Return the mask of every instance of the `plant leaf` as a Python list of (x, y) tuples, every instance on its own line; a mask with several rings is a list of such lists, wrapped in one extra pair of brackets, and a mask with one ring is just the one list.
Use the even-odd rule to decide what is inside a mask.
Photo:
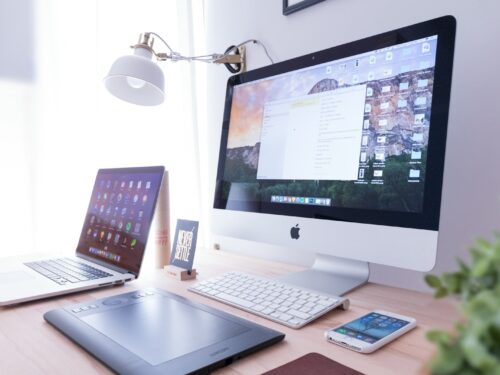
[(442, 298), (448, 295), (448, 291), (447, 289), (443, 287), (439, 287), (436, 291), (434, 295), (435, 298)]
[(455, 329), (452, 334), (442, 331), (431, 331), (427, 333), (427, 338), (437, 346), (437, 353), (431, 364), (431, 370), (433, 374), (446, 375), (458, 374), (463, 375), (500, 375), (500, 233), (496, 233), (493, 243), (479, 238), (470, 249), (472, 260), (470, 266), (458, 258), (459, 268), (457, 272), (444, 274), (440, 277), (433, 275), (426, 275), (425, 280), (428, 285), (435, 289), (435, 297), (439, 298), (451, 294), (460, 294), (462, 301), (459, 309), (463, 315), (463, 319), (455, 324)]
[(490, 258), (486, 257), (482, 257), (478, 259), (477, 259), (472, 269), (472, 275), (477, 278), (482, 277), (486, 275), (490, 268), (491, 262)]
[(486, 374), (497, 372), (500, 368), (500, 360), (488, 352), (490, 349), (483, 344), (477, 332), (473, 331), (467, 331), (461, 341), (461, 347), (467, 361), (470, 365)]
[(450, 293), (456, 294), (460, 292), (461, 290), (461, 274), (457, 273), (448, 273), (443, 275), (443, 281), (446, 287)]
[(470, 272), (470, 267), (461, 259), (457, 259), (458, 265), (459, 263), (460, 270), (464, 276), (468, 275)]
[(428, 285), (433, 288), (440, 288), (442, 285), (440, 278), (436, 276), (431, 274), (427, 274), (426, 276), (425, 274), (425, 280)]
[(437, 354), (431, 363), (431, 370), (433, 374), (458, 374), (462, 368), (464, 364), (464, 358), (460, 348), (456, 345), (453, 346), (439, 347), (438, 348)]

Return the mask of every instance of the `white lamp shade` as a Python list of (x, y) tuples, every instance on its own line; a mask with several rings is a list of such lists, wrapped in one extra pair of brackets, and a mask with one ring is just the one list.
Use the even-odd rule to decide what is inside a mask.
[(108, 74), (104, 79), (104, 83), (109, 92), (115, 96), (125, 101), (135, 104), (148, 106), (159, 105), (164, 101), (164, 76), (162, 70), (155, 62), (151, 61), (151, 52), (143, 48), (136, 48), (133, 55), (122, 56), (114, 62)]

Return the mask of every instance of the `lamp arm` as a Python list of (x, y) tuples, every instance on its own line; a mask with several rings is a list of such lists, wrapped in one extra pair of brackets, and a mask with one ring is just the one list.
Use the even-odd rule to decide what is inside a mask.
[[(154, 54), (158, 61), (163, 61), (170, 60), (174, 62), (177, 61), (199, 61), (207, 63), (229, 64), (245, 64), (244, 55), (238, 54), (238, 51), (248, 43), (258, 44), (263, 48), (266, 55), (272, 64), (274, 63), (265, 46), (260, 41), (253, 39), (247, 40), (235, 46), (228, 48), (225, 53), (221, 54), (216, 53), (212, 54), (193, 56), (186, 56), (174, 51), (166, 41), (158, 34), (154, 32), (147, 32), (140, 35), (139, 43), (131, 47), (133, 48), (140, 47), (148, 49)], [(167, 48), (168, 52), (157, 53), (153, 48), (154, 39), (150, 36), (154, 36), (160, 40)]]
[[(158, 34), (154, 32), (145, 32), (140, 38), (139, 45), (143, 47), (147, 47), (154, 54), (158, 61), (164, 61), (168, 60), (177, 61), (193, 61), (212, 62), (223, 56), (218, 54), (203, 55), (197, 56), (185, 56), (179, 53), (174, 51), (166, 41)], [(152, 47), (153, 43), (153, 39), (150, 38), (150, 36), (155, 36), (167, 47), (168, 51), (167, 53), (162, 52), (158, 54)]]

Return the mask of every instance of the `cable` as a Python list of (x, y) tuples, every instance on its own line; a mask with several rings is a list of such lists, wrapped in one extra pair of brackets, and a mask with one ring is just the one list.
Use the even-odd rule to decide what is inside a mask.
[(269, 54), (264, 44), (258, 40), (254, 39), (249, 39), (227, 50), (225, 54), (222, 56), (224, 56), (228, 55), (231, 51), (237, 49), (242, 46), (251, 43), (260, 45), (263, 49), (266, 55), (272, 64), (274, 64), (274, 61)]
[[(158, 34), (154, 32), (148, 32), (148, 34), (152, 35), (158, 38), (168, 49), (170, 54), (157, 53), (153, 51), (155, 55), (158, 59), (169, 59), (173, 61), (199, 61), (207, 63), (212, 63), (222, 58), (226, 57), (230, 55), (234, 52), (239, 55), (239, 48), (247, 44), (251, 43), (260, 45), (264, 51), (271, 64), (274, 64), (274, 61), (269, 54), (265, 45), (258, 40), (254, 39), (250, 39), (243, 42), (235, 46), (231, 46), (226, 50), (224, 54), (212, 54), (193, 56), (184, 56), (179, 53), (174, 51), (164, 39)], [(238, 69), (233, 67), (229, 64), (224, 64), (228, 70), (232, 73), (237, 73), (240, 71)], [(233, 64), (237, 66), (239, 65), (241, 70), (241, 64)]]
[(161, 40), (169, 50), (172, 54), (174, 52), (173, 50), (163, 38), (158, 34), (154, 32), (149, 32), (147, 33), (155, 36)]

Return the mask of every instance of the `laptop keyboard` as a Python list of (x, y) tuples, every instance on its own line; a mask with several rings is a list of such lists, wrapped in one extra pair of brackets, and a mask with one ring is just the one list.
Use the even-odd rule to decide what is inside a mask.
[(112, 274), (102, 271), (87, 264), (74, 259), (66, 258), (23, 263), (28, 267), (59, 284), (64, 285), (70, 283), (77, 283), (112, 276)]

